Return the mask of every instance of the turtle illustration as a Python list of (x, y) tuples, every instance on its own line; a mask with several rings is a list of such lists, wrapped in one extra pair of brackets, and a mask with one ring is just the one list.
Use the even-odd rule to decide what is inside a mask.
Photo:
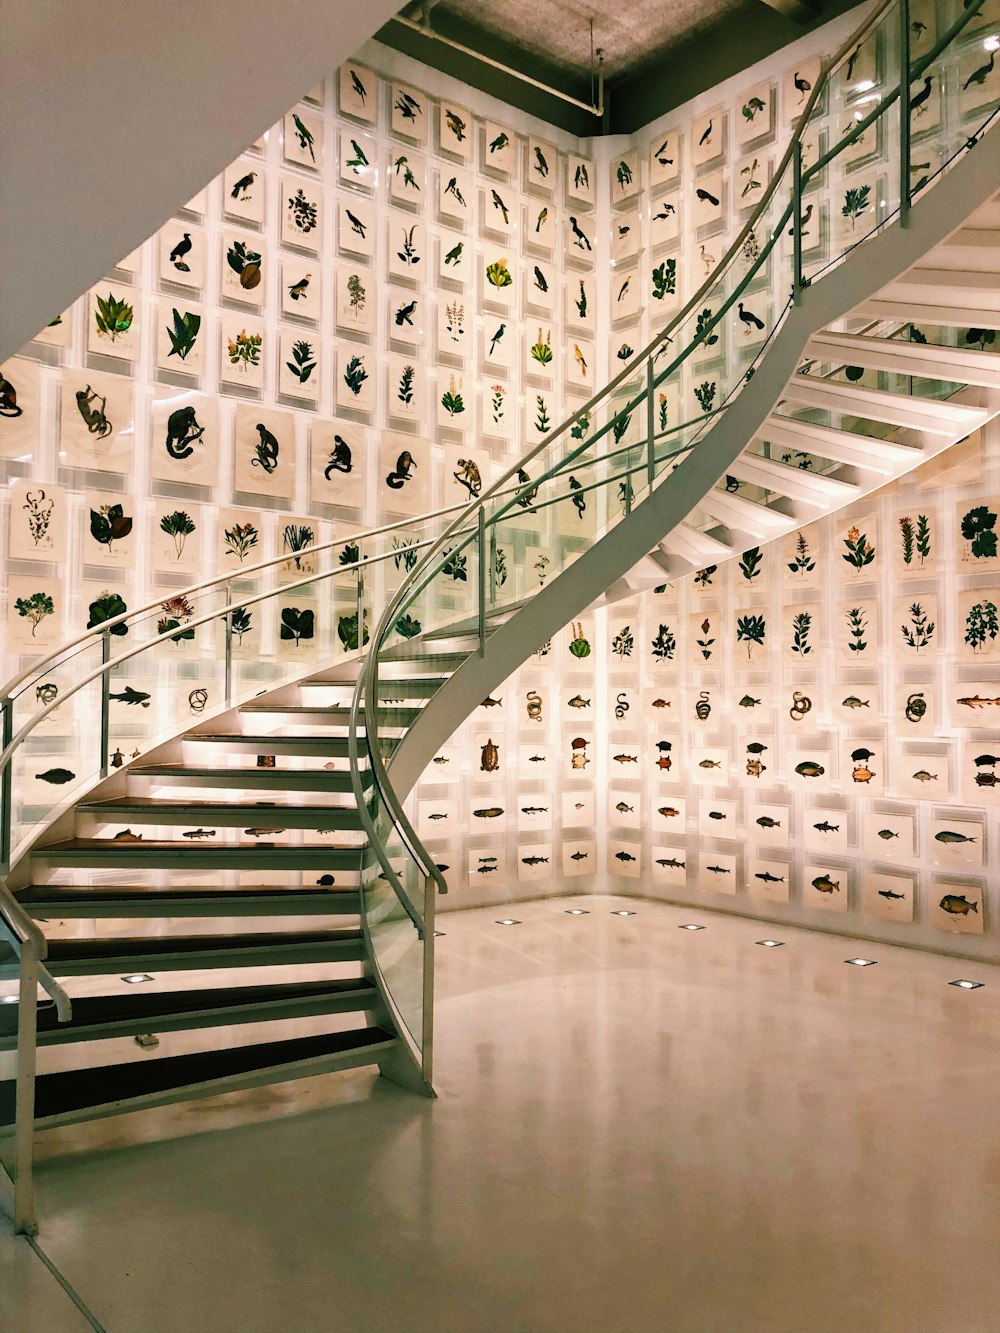
[(499, 751), (497, 746), (489, 737), (486, 743), (482, 746), (481, 761), (481, 771), (489, 773), (499, 770)]

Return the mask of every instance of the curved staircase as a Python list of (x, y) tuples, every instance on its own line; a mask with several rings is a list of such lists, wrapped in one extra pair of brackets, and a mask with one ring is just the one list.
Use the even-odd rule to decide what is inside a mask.
[[(322, 548), (320, 570), (301, 580), (339, 598), (341, 642), (352, 643), (342, 591), (353, 609), (354, 649), (336, 654), (331, 636), (321, 671), (287, 665), (267, 682), (234, 663), (235, 612), (275, 604), (279, 561), (261, 566), (239, 599), (223, 579), (191, 589), (191, 630), (220, 637), (208, 671), (214, 704), (195, 725), (167, 717), (135, 762), (122, 762), (109, 710), (112, 683), (133, 660), (170, 651), (178, 629), (149, 633), (149, 607), (120, 618), (135, 634), (116, 657), (111, 620), (90, 632), (102, 660), (78, 671), (57, 702), (34, 706), (33, 687), (81, 654), (75, 643), (8, 685), (3, 702), (3, 852), (8, 875), (0, 893), (0, 938), (9, 942), (0, 977), (19, 977), (18, 1003), (0, 1005), (0, 1050), (18, 1049), (18, 1075), (0, 1083), (0, 1133), (15, 1134), (16, 1226), (33, 1230), (32, 1155), (35, 1129), (366, 1064), (407, 1086), (432, 1095), (434, 906), (446, 880), (407, 821), (402, 804), (426, 764), (469, 712), (555, 631), (595, 602), (613, 600), (731, 557), (845, 505), (913, 468), (1000, 413), (1000, 357), (959, 342), (968, 325), (1000, 329), (1000, 133), (986, 126), (958, 149), (944, 172), (810, 283), (801, 269), (802, 193), (809, 185), (796, 136), (760, 205), (716, 273), (685, 308), (612, 382), (466, 509), (426, 516), (417, 546), (422, 558), (402, 576), (386, 529)], [(696, 416), (661, 429), (656, 407), (715, 328), (736, 324), (738, 298), (790, 229), (796, 234), (790, 299), (749, 368)], [(90, 690), (101, 706), (90, 719), (88, 771), (38, 811), (16, 801), (16, 784), (45, 762), (40, 723), (75, 696), (82, 709)], [(597, 508), (600, 532), (585, 548), (567, 553), (539, 592), (527, 588), (516, 560), (502, 566), (499, 554), (529, 550), (544, 523), (583, 497)], [(741, 265), (747, 235), (758, 228), (758, 267)], [(156, 1054), (157, 1033), (181, 1034), (178, 1053)], [(143, 991), (144, 978), (170, 973), (183, 984)], [(458, 590), (447, 569), (462, 554), (470, 577)], [(64, 1060), (54, 1051), (36, 1073), (37, 1047), (70, 1048)], [(899, 102), (898, 87), (877, 108), (886, 117)], [(858, 385), (855, 366), (879, 376), (875, 385)], [(823, 78), (858, 45), (855, 33)], [(941, 40), (952, 42), (978, 3)], [(59, 979), (74, 978), (72, 1001)]]

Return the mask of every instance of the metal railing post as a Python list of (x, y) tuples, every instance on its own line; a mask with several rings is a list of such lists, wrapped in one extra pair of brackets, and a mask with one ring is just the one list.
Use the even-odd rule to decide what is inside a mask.
[(33, 944), (25, 943), (20, 952), (20, 975), (16, 1088), (14, 1225), (16, 1234), (34, 1235), (37, 1231), (34, 1210), (33, 1163), (35, 1084), (37, 1049), (37, 1013), (38, 957)]
[(490, 600), (491, 607), (495, 607), (497, 597), (496, 556), (497, 548), (496, 529), (494, 525), (490, 531), (490, 559), (489, 568), (490, 578), (489, 582)]
[[(0, 877), (6, 877), (10, 867), (10, 861), (12, 837), (12, 775), (13, 755), (0, 774)], [(2, 701), (2, 720), (0, 720), (0, 734), (2, 734), (2, 748), (5, 752), (10, 745), (13, 735), (13, 700), (6, 696)]]
[(795, 145), (793, 157), (792, 202), (793, 230), (793, 277), (792, 298), (793, 304), (799, 304), (804, 286), (802, 268), (802, 160), (801, 139)]
[(654, 398), (654, 375), (652, 358), (648, 358), (646, 365), (647, 373), (646, 377), (647, 413), (647, 456), (646, 465), (648, 486), (651, 491), (655, 481), (655, 421)]
[(487, 574), (485, 509), (480, 505), (478, 512), (478, 630), (479, 643), (478, 652), (480, 657), (485, 656), (486, 628), (486, 600)]
[(429, 1085), (432, 1081), (433, 1071), (435, 961), (435, 940), (436, 886), (432, 877), (424, 876), (424, 912), (423, 917), (425, 930), (422, 1005), (422, 1024), (421, 1065), (423, 1078)]
[[(100, 775), (102, 779), (108, 777), (110, 742), (110, 671), (104, 670), (101, 676), (100, 737)], [(106, 667), (111, 658), (111, 638), (109, 629), (102, 633), (102, 666)]]
[[(225, 625), (224, 676), (224, 701), (227, 709), (232, 707), (233, 660), (232, 627), (232, 611), (226, 611), (222, 617)], [(231, 602), (232, 592), (231, 585), (227, 584), (225, 590), (225, 597), (227, 608)]]
[(900, 195), (899, 222), (901, 227), (908, 227), (911, 202), (910, 181), (911, 132), (910, 85), (910, 37), (909, 0), (899, 0), (899, 81), (899, 106), (900, 124), (899, 147)]

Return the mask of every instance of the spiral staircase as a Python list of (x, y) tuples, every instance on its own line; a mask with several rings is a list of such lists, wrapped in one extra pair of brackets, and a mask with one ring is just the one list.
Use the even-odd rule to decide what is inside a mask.
[[(16, 1226), (33, 1231), (32, 1146), (38, 1129), (364, 1065), (432, 1096), (434, 913), (447, 874), (418, 842), (402, 804), (427, 764), (470, 711), (552, 634), (583, 610), (720, 562), (853, 502), (944, 450), (1000, 413), (1000, 357), (963, 336), (969, 328), (1000, 329), (1000, 137), (990, 117), (951, 152), (944, 169), (814, 273), (803, 259), (801, 217), (810, 182), (795, 135), (766, 195), (717, 272), (664, 330), (598, 394), (468, 507), (425, 517), (411, 570), (401, 570), (391, 527), (320, 549), (317, 568), (294, 584), (338, 603), (347, 651), (324, 650), (325, 665), (275, 667), (269, 682), (240, 665), (237, 611), (273, 608), (291, 590), (270, 561), (237, 590), (221, 579), (188, 590), (216, 705), (194, 724), (179, 714), (150, 721), (142, 754), (124, 763), (109, 702), (131, 663), (164, 660), (177, 643), (177, 624), (158, 630), (154, 606), (110, 620), (8, 684), (3, 697), (3, 885), (0, 889), (0, 978), (18, 978), (19, 992), (0, 1008), (0, 1051), (17, 1051), (17, 1074), (0, 1082), (0, 1135), (12, 1136)], [(683, 379), (714, 329), (736, 326), (738, 300), (766, 262), (789, 266), (791, 295), (757, 355), (703, 412), (668, 428), (656, 417), (663, 391)], [(88, 768), (39, 810), (17, 799), (22, 784), (59, 759), (45, 753), (42, 722), (76, 698)], [(544, 523), (585, 495), (602, 517), (597, 536), (564, 557), (541, 590), (514, 571)], [(895, 0), (880, 7), (828, 65), (813, 97), (863, 37), (895, 10)], [(929, 56), (908, 66), (914, 83), (980, 8), (975, 0)], [(58, 700), (36, 702), (35, 686), (56, 676), (64, 683)], [(865, 121), (900, 113), (898, 86)], [(448, 572), (457, 554), (466, 556), (471, 574), (459, 589)], [(820, 172), (852, 140), (849, 135), (810, 171)], [(751, 231), (759, 248), (755, 264), (744, 262)]]

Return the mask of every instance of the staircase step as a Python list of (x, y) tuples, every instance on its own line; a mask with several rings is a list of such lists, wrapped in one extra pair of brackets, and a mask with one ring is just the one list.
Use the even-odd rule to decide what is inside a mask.
[(745, 499), (740, 496), (715, 489), (708, 492), (699, 502), (699, 507), (730, 529), (758, 540), (766, 540), (786, 532), (795, 520), (784, 513)]
[(34, 919), (100, 919), (207, 917), (266, 917), (320, 915), (359, 915), (360, 896), (357, 887), (320, 887), (238, 886), (234, 888), (193, 888), (186, 886), (138, 889), (104, 885), (75, 887), (38, 885), (17, 893), (19, 902)]
[[(48, 1127), (156, 1106), (245, 1087), (259, 1086), (377, 1062), (394, 1048), (398, 1039), (390, 1032), (374, 1027), (276, 1042), (155, 1059), (137, 1059), (129, 1063), (40, 1075), (35, 1084), (36, 1126)], [(15, 1082), (11, 1079), (0, 1084), (0, 1126), (5, 1134), (13, 1131), (15, 1112)]]
[(848, 504), (862, 493), (860, 487), (822, 474), (745, 452), (732, 463), (731, 473), (740, 480), (823, 510), (827, 510)]
[[(173, 785), (192, 785), (240, 790), (262, 789), (280, 791), (310, 791), (332, 793), (353, 791), (351, 773), (346, 769), (335, 771), (307, 769), (203, 767), (185, 764), (148, 764), (131, 766), (128, 771), (129, 777), (151, 778)], [(363, 786), (370, 787), (375, 779), (368, 769), (361, 769), (360, 776)]]
[(899, 321), (913, 324), (922, 330), (936, 326), (966, 329), (973, 326), (1000, 330), (1000, 307), (988, 311), (980, 309), (973, 315), (961, 300), (923, 301), (887, 290), (861, 304), (851, 312), (852, 317)]
[(830, 332), (824, 332), (811, 338), (806, 352), (820, 360), (931, 379), (994, 388), (1000, 386), (1000, 356), (975, 349), (954, 348), (906, 341), (902, 339), (884, 339)]
[(422, 676), (399, 676), (392, 674), (386, 674), (380, 661), (379, 680), (379, 689), (380, 697), (425, 698), (433, 696), (449, 679), (448, 675), (437, 674)]
[[(148, 992), (135, 988), (127, 994), (75, 997), (72, 1002), (73, 1014), (69, 1023), (59, 1023), (54, 1004), (47, 1000), (38, 1006), (38, 1045), (50, 1045), (131, 1036), (148, 1032), (157, 1033), (292, 1019), (320, 1014), (363, 1011), (374, 1008), (378, 1001), (377, 987), (364, 978), (251, 987)], [(0, 1011), (0, 1050), (15, 1049), (17, 1044), (17, 1006), (1, 1006)]]
[(733, 554), (733, 548), (727, 544), (689, 524), (681, 523), (664, 538), (660, 545), (665, 552), (688, 562), (696, 568), (703, 568), (709, 564), (722, 562)]
[(837, 462), (843, 463), (887, 477), (892, 477), (913, 466), (920, 460), (920, 450), (904, 445), (772, 413), (765, 421), (757, 440), (778, 446), (813, 454)]
[[(91, 939), (49, 939), (46, 965), (57, 976), (79, 976), (171, 971), (210, 970), (218, 968), (292, 966), (304, 964), (362, 961), (368, 956), (363, 934), (359, 929), (326, 929), (309, 931), (248, 933), (198, 936), (119, 937)], [(14, 965), (5, 963), (0, 971), (7, 973)]]
[(182, 739), (185, 744), (192, 743), (225, 746), (228, 751), (252, 751), (259, 754), (304, 755), (318, 754), (329, 757), (348, 757), (348, 741), (346, 737), (323, 735), (290, 736), (277, 733), (271, 735), (255, 734), (207, 732), (188, 732)]
[(932, 304), (947, 304), (958, 301), (965, 305), (969, 324), (979, 324), (979, 312), (1000, 312), (1000, 266), (995, 266), (991, 272), (964, 271), (933, 267), (933, 251), (924, 267), (919, 264), (884, 289), (880, 296)]
[(118, 869), (132, 868), (190, 870), (293, 870), (316, 869), (324, 871), (359, 870), (363, 862), (370, 863), (371, 849), (361, 847), (341, 848), (321, 844), (307, 845), (273, 845), (264, 840), (253, 845), (192, 846), (173, 841), (124, 841), (78, 838), (37, 848), (31, 854), (34, 861), (49, 866)]
[(1000, 231), (987, 226), (978, 226), (974, 217), (969, 223), (933, 249), (927, 260), (935, 269), (948, 271), (996, 273), (1000, 267)]
[(958, 403), (926, 398), (915, 398), (907, 394), (864, 388), (854, 384), (824, 380), (797, 374), (791, 377), (782, 394), (783, 401), (917, 430), (927, 433), (955, 438), (969, 433), (987, 419), (988, 413), (980, 408)]
[[(129, 796), (117, 799), (81, 803), (76, 807), (77, 813), (120, 823), (131, 823), (236, 828), (251, 827), (262, 822), (279, 824), (288, 829), (314, 829), (357, 830), (362, 827), (358, 810), (352, 806), (291, 805), (274, 802), (250, 803), (211, 801), (173, 801), (161, 798)], [(191, 845), (202, 845), (202, 839), (188, 839)]]

